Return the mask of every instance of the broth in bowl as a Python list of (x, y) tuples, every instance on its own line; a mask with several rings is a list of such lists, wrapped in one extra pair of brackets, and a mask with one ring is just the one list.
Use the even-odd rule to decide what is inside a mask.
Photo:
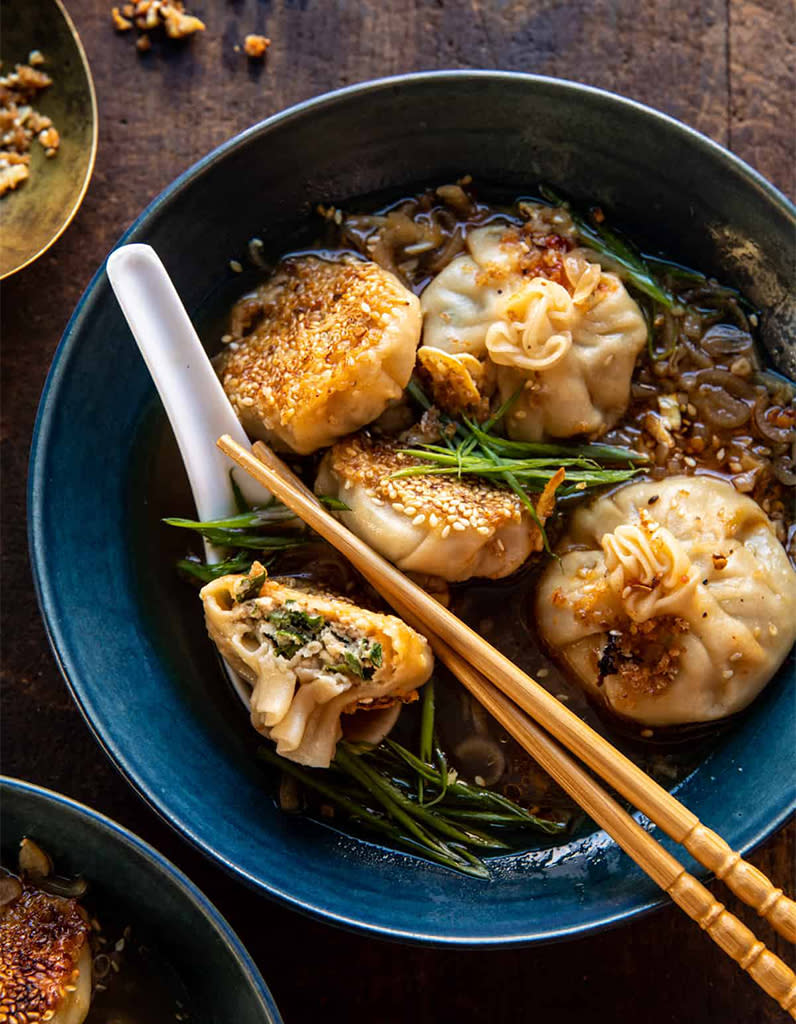
[[(549, 190), (511, 202), (481, 195), (467, 178), (378, 207), (374, 201), (319, 208), (313, 245), (300, 241), (231, 310), (217, 365), (223, 386), (250, 434), (272, 443), (345, 524), (422, 585), (666, 784), (676, 783), (704, 757), (729, 716), (742, 710), (767, 683), (792, 648), (796, 577), (791, 566), (794, 420), (793, 386), (766, 367), (754, 340), (758, 315), (736, 291), (662, 257), (643, 255), (631, 239), (609, 228), (599, 207), (582, 216)], [(423, 638), (399, 622), (341, 559), (276, 504), (209, 525), (171, 519), (228, 548), (226, 562), (207, 567), (195, 553), (179, 561), (182, 573), (200, 582), (210, 632), (219, 649), (252, 686), (251, 721), (267, 741), (260, 755), (280, 770), (280, 806), (387, 838), (390, 843), (468, 874), (485, 875), (482, 856), (535, 846), (576, 827), (577, 814), (565, 796), (455, 682), (430, 665)], [(262, 265), (262, 245), (254, 238), (249, 254)]]

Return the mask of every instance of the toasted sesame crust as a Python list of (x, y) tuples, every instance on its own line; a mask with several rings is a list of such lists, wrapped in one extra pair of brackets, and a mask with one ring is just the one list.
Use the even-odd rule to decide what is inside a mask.
[(64, 1001), (75, 989), (80, 972), (78, 962), (88, 940), (89, 927), (76, 901), (49, 895), (25, 883), (21, 897), (0, 911), (0, 1020), (17, 1020), (25, 1023), (51, 1020)]
[(411, 373), (420, 329), (419, 301), (392, 275), (373, 263), (347, 258), (333, 262), (309, 256), (287, 260), (257, 296), (264, 314), (261, 323), (244, 339), (230, 343), (219, 363), (219, 373), (225, 391), (248, 432), (271, 441), (274, 435), (299, 452), (306, 453), (374, 419), (391, 399), (399, 396)]
[(507, 490), (482, 480), (441, 475), (421, 475), (395, 478), (390, 475), (406, 467), (420, 465), (419, 459), (400, 453), (405, 444), (398, 441), (374, 441), (364, 434), (357, 434), (336, 444), (330, 454), (332, 472), (345, 484), (364, 486), (369, 496), (392, 506), (393, 510), (414, 520), (421, 515), (435, 527), (436, 521), (448, 523), (454, 531), (469, 528), (491, 531), (510, 522), (519, 523), (525, 514), (523, 505), (515, 495)]

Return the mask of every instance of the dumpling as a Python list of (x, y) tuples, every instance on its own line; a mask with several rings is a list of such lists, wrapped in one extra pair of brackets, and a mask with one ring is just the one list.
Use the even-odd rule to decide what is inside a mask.
[(379, 417), (390, 401), (400, 396), (412, 373), (422, 323), (418, 299), (391, 274), (374, 263), (347, 258), (335, 262), (310, 256), (286, 260), (279, 271), (260, 289), (254, 303), (261, 318), (250, 333), (226, 346), (217, 366), (222, 385), (248, 435), (306, 455)]
[[(420, 463), (415, 458), (401, 453), (406, 444), (398, 440), (375, 440), (362, 433), (339, 441), (323, 458), (315, 484), (315, 493), (338, 497), (350, 510), (338, 514), (341, 521), (368, 544), (402, 570), (425, 574), (453, 582), (476, 577), (501, 578), (515, 571), (534, 552), (543, 546), (542, 534), (527, 508), (512, 492), (476, 478), (435, 475), (417, 475), (395, 478), (392, 473)], [(564, 475), (561, 469), (536, 500), (536, 513), (542, 524), (553, 511), (556, 491)]]
[(755, 698), (783, 662), (796, 639), (796, 576), (766, 514), (753, 500), (722, 480), (700, 475), (627, 485), (574, 512), (569, 532), (558, 547), (561, 561), (551, 563), (541, 578), (536, 599), (536, 619), (543, 639), (562, 657), (586, 688), (616, 713), (653, 727), (714, 720), (738, 712)]
[(615, 274), (604, 271), (581, 250), (569, 248), (570, 243), (553, 235), (555, 243), (543, 247), (526, 238), (522, 230), (514, 225), (493, 224), (472, 231), (467, 240), (469, 253), (458, 256), (428, 285), (421, 298), (424, 321), (422, 344), (418, 354), (421, 364), (429, 363), (428, 349), (440, 349), (462, 363), (474, 359), (494, 365), (501, 402), (522, 391), (506, 418), (506, 433), (515, 440), (536, 441), (546, 437), (599, 436), (615, 424), (629, 404), (631, 376), (635, 362), (648, 337), (643, 313)]
[(18, 895), (0, 906), (0, 1020), (36, 1021), (47, 1020), (52, 1024), (82, 1024), (90, 1008), (92, 985), (92, 957), (89, 939), (90, 927), (84, 913), (76, 901), (48, 894), (24, 879), (16, 885)]
[(416, 690), (430, 678), (434, 659), (427, 640), (396, 617), (363, 609), (343, 598), (307, 589), (299, 581), (268, 579), (262, 566), (255, 562), (249, 575), (227, 575), (207, 584), (201, 592), (209, 635), (224, 658), (253, 686), (250, 703), (253, 727), (276, 743), (277, 753), (293, 761), (313, 767), (328, 767), (342, 733), (340, 715), (415, 700)]

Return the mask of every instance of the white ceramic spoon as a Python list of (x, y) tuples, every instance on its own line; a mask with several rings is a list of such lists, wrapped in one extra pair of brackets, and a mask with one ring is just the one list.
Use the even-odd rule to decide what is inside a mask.
[[(131, 244), (119, 248), (108, 257), (106, 269), (110, 283), (159, 393), (177, 440), (200, 520), (219, 519), (236, 511), (229, 475), (232, 463), (216, 446), (217, 438), (226, 432), (240, 443), (248, 446), (249, 442), (225, 394), (218, 378), (173, 284), (155, 251), (149, 245)], [(234, 480), (249, 504), (262, 504), (271, 499), (270, 493), (240, 469), (233, 468)]]
[[(113, 290), (158, 391), (177, 440), (200, 520), (218, 519), (237, 512), (229, 474), (231, 468), (237, 485), (249, 504), (264, 504), (272, 498), (269, 492), (231, 462), (216, 446), (217, 439), (225, 433), (247, 447), (250, 443), (233, 410), (174, 285), (154, 249), (141, 243), (121, 246), (108, 257), (106, 270)], [(399, 703), (391, 708), (346, 717), (346, 736), (378, 743), (391, 729), (401, 710)], [(226, 672), (243, 703), (249, 708), (251, 688), (225, 661)], [(211, 563), (221, 560), (222, 551), (205, 542), (206, 559)]]
[[(151, 246), (131, 243), (116, 250), (107, 259), (106, 271), (113, 290), (161, 398), (176, 438), (192, 491), (199, 520), (223, 519), (237, 511), (230, 479), (231, 461), (215, 447), (218, 437), (227, 432), (244, 446), (249, 443), (164, 265)], [(236, 484), (249, 504), (265, 504), (271, 497), (270, 493), (245, 473), (232, 469)], [(225, 661), (226, 671), (238, 695), (248, 708), (251, 688)], [(223, 551), (205, 541), (205, 557), (210, 564), (221, 560)]]

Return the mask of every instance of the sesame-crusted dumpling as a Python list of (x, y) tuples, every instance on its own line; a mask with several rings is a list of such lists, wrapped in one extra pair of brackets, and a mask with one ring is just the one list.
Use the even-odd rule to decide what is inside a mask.
[(82, 1024), (90, 1008), (92, 984), (92, 958), (89, 937), (90, 928), (85, 914), (75, 900), (49, 895), (24, 879), (17, 888), (18, 896), (0, 906), (0, 1021), (48, 1021), (52, 1024)]
[[(599, 436), (615, 424), (629, 404), (632, 370), (648, 334), (643, 314), (616, 274), (603, 271), (590, 252), (572, 248), (571, 240), (555, 236), (539, 241), (512, 224), (491, 224), (472, 231), (467, 238), (468, 252), (457, 257), (426, 287), (421, 299), (424, 321), (422, 344), (418, 354), (421, 365), (434, 373), (428, 350), (441, 350), (462, 364), (461, 376), (475, 360), (492, 365), (501, 402), (521, 391), (505, 420), (509, 437), (532, 442), (546, 437)], [(482, 390), (477, 374), (472, 374), (473, 389)], [(450, 367), (446, 367), (446, 381), (452, 377)], [(493, 379), (480, 370), (482, 380)]]
[(341, 714), (373, 710), (416, 699), (416, 690), (430, 678), (434, 659), (427, 640), (396, 617), (363, 609), (344, 598), (309, 589), (299, 581), (266, 578), (265, 570), (256, 561), (248, 575), (227, 575), (206, 585), (201, 592), (208, 632), (224, 659), (253, 686), (250, 703), (253, 727), (276, 743), (277, 753), (290, 760), (313, 767), (328, 767), (342, 734)]
[[(529, 511), (514, 493), (481, 479), (439, 475), (392, 476), (395, 472), (420, 464), (416, 458), (401, 453), (404, 444), (397, 440), (377, 441), (362, 432), (339, 442), (324, 455), (315, 484), (316, 493), (337, 496), (351, 510), (339, 513), (339, 519), (369, 545), (401, 569), (435, 576), (453, 582), (476, 577), (501, 578), (515, 571), (534, 552), (543, 546), (542, 534)], [(542, 524), (554, 508), (556, 489), (565, 475), (560, 470), (536, 501), (536, 513)]]
[(536, 622), (544, 639), (565, 661), (588, 690), (619, 714), (647, 725), (662, 726), (714, 720), (734, 713), (748, 705), (777, 671), (796, 639), (796, 575), (770, 521), (757, 503), (725, 481), (703, 476), (629, 484), (575, 512), (567, 535), (557, 548), (561, 560), (550, 563), (540, 580), (536, 602)]
[(248, 335), (228, 345), (217, 367), (225, 391), (248, 434), (302, 454), (310, 453), (378, 418), (389, 402), (400, 396), (412, 373), (421, 325), (418, 299), (392, 274), (375, 264), (348, 257), (334, 261), (309, 256), (286, 259), (274, 276), (260, 288), (256, 297), (263, 316)]

